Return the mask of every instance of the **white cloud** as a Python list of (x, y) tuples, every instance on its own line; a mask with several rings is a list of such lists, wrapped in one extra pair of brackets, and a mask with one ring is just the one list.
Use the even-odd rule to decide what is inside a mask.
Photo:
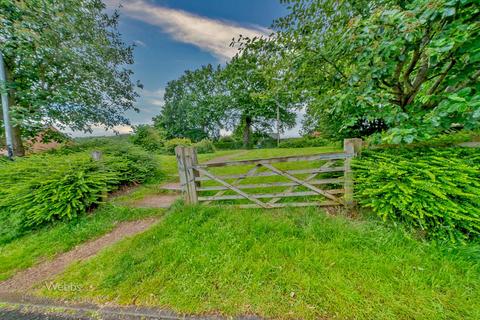
[(145, 47), (147, 46), (143, 41), (139, 40), (134, 40), (134, 44), (136, 44), (138, 46)]
[(164, 105), (164, 96), (165, 90), (164, 88), (160, 88), (158, 89), (153, 91), (145, 89), (140, 92), (142, 99), (146, 102), (152, 105), (160, 107)]
[[(221, 60), (224, 61), (232, 57), (237, 53), (237, 49), (230, 47), (231, 39), (241, 35), (250, 37), (259, 36), (265, 36), (270, 33), (268, 29), (258, 26), (250, 26), (252, 27), (241, 26), (232, 22), (207, 18), (181, 10), (173, 9), (159, 6), (145, 0), (128, 0), (121, 2), (123, 6), (120, 11), (129, 17), (158, 27), (178, 41), (194, 45), (213, 54)], [(106, 0), (107, 8), (114, 8), (118, 6), (120, 0)]]

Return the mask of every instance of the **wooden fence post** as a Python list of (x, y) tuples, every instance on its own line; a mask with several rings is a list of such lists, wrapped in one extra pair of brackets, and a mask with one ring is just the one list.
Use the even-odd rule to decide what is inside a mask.
[(351, 168), (351, 164), (352, 158), (360, 154), (362, 149), (362, 139), (356, 138), (352, 139), (344, 139), (344, 151), (349, 157), (345, 159), (344, 166), (344, 186), (345, 194), (344, 198), (346, 207), (354, 207), (353, 186), (354, 185), (353, 178), (353, 173)]
[(195, 148), (189, 147), (177, 146), (175, 150), (180, 180), (181, 187), (183, 192), (185, 196), (185, 199), (188, 204), (197, 204), (198, 202), (197, 181), (196, 183), (195, 178), (199, 175), (192, 167), (198, 164), (197, 155)]
[(184, 147), (182, 146), (177, 146), (176, 148), (175, 146), (175, 151), (179, 176), (181, 190), (185, 197), (186, 199), (187, 189), (187, 185), (186, 181), (187, 181), (186, 175), (185, 164), (185, 156)]

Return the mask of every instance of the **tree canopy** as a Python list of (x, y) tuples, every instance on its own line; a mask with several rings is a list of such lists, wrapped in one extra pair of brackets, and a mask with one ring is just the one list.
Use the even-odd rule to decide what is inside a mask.
[(222, 89), (219, 85), (219, 69), (215, 68), (211, 65), (207, 65), (193, 71), (187, 71), (177, 80), (170, 81), (167, 85), (164, 96), (165, 103), (161, 111), (160, 115), (154, 118), (155, 126), (163, 129), (166, 131), (168, 138), (183, 137), (189, 138), (194, 141), (199, 141), (205, 138), (216, 138), (220, 136), (221, 123), (225, 115), (222, 99), (223, 95)]
[(66, 0), (62, 1), (44, 0), (2, 0), (0, 4), (0, 48), (5, 58), (7, 70), (7, 85), (11, 103), (11, 115), (16, 131), (17, 153), (22, 153), (20, 135), (27, 136), (48, 125), (54, 125), (61, 128), (68, 127), (74, 130), (89, 131), (92, 125), (103, 125), (109, 128), (121, 124), (128, 124), (128, 119), (123, 115), (126, 110), (135, 109), (134, 104), (137, 95), (135, 88), (139, 85), (131, 81), (132, 71), (127, 67), (133, 63), (133, 47), (124, 44), (117, 29), (119, 14), (108, 15), (104, 10), (106, 6), (99, 0)]
[(275, 40), (281, 42), (290, 49), (290, 67), (300, 80), (291, 83), (291, 87), (304, 93), (303, 99), (307, 102), (307, 117), (306, 126), (332, 136), (374, 135), (379, 140), (391, 143), (410, 142), (429, 138), (455, 126), (461, 126), (467, 129), (479, 128), (480, 122), (480, 89), (478, 80), (480, 75), (480, 8), (476, 0), (357, 1), (309, 0), (288, 1), (292, 7), (290, 15), (275, 22), (278, 33)]
[(295, 115), (294, 111), (297, 105), (290, 96), (279, 91), (275, 84), (282, 79), (275, 80), (271, 75), (271, 63), (264, 58), (268, 55), (262, 55), (256, 42), (249, 46), (225, 65), (215, 68), (210, 65), (202, 67), (193, 71), (187, 71), (178, 79), (168, 83), (164, 97), (165, 103), (159, 116), (154, 118), (155, 126), (164, 129), (170, 137), (185, 137), (197, 141), (206, 138), (215, 139), (219, 137), (221, 129), (229, 130), (240, 129), (243, 137), (244, 147), (251, 146), (253, 132), (270, 133), (274, 132), (278, 109), (281, 129), (290, 128), (295, 124)]

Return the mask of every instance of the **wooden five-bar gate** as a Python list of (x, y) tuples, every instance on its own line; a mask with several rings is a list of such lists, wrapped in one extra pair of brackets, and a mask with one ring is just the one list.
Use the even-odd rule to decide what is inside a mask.
[[(196, 204), (200, 202), (209, 203), (216, 201), (231, 201), (246, 200), (249, 202), (239, 204), (228, 202), (243, 208), (277, 208), (289, 206), (301, 207), (312, 206), (331, 206), (342, 205), (349, 206), (353, 205), (353, 180), (351, 168), (351, 159), (361, 152), (362, 139), (344, 139), (344, 152), (339, 152), (248, 160), (242, 160), (199, 164), (197, 158), (196, 150), (191, 147), (179, 147), (175, 149), (180, 179), (180, 183), (187, 203)], [(278, 169), (279, 164), (292, 162), (311, 162), (319, 164), (313, 168), (301, 169)], [(219, 174), (211, 171), (222, 167), (249, 167), (246, 173), (236, 174)], [(249, 179), (265, 179), (269, 177), (280, 178), (285, 181), (247, 183)], [(318, 179), (318, 175), (339, 173), (341, 176)], [(296, 200), (281, 203), (282, 199), (303, 199), (300, 201)], [(279, 192), (269, 191), (280, 189), (284, 189)], [(202, 193), (210, 193), (210, 195), (202, 195)]]

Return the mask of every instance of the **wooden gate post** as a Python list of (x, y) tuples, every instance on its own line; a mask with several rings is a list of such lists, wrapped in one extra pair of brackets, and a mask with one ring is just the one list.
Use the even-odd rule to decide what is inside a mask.
[(353, 173), (351, 168), (351, 164), (352, 158), (360, 154), (362, 149), (362, 143), (363, 143), (362, 139), (356, 138), (351, 139), (344, 139), (344, 152), (349, 156), (345, 159), (344, 166), (344, 184), (345, 196), (344, 194), (345, 205), (350, 208), (354, 206)]
[(195, 148), (189, 147), (177, 146), (175, 150), (181, 187), (185, 197), (186, 202), (189, 204), (198, 204), (198, 199), (197, 184), (194, 178), (199, 175), (193, 167), (198, 164), (197, 155)]

